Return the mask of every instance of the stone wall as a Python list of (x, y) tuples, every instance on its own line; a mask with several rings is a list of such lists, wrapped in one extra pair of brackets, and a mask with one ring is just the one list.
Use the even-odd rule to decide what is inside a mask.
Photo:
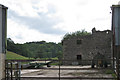
[[(63, 40), (63, 58), (66, 60), (77, 60), (77, 54), (79, 57), (79, 55), (81, 56), (79, 61), (78, 61), (64, 62), (64, 64), (74, 64), (75, 62), (79, 64), (91, 64), (90, 60), (89, 62), (80, 62), (80, 60), (86, 60), (93, 59), (94, 56), (97, 55), (98, 52), (106, 57), (106, 59), (112, 58), (111, 57), (111, 36), (112, 34), (110, 30), (100, 31), (96, 31), (94, 28), (92, 31), (92, 34), (83, 36), (77, 36), (71, 37), (67, 39)], [(82, 42), (79, 44), (77, 44), (78, 39), (79, 40)]]

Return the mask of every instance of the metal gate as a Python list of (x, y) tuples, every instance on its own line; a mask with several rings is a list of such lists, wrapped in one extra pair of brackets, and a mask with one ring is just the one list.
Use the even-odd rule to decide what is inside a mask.
[[(117, 80), (115, 79), (119, 80), (119, 76), (120, 74), (114, 73), (114, 68), (110, 67), (105, 68), (97, 67), (92, 68), (92, 66), (91, 65), (87, 65), (91, 67), (89, 67), (81, 65), (77, 65), (71, 66), (73, 67), (66, 65), (68, 66), (63, 65), (64, 61), (71, 61), (73, 62), (77, 60), (53, 60), (49, 59), (51, 60), (6, 60), (6, 74), (5, 79), (8, 80), (54, 80), (52, 79), (57, 80), (74, 80), (72, 79), (77, 80)], [(97, 75), (95, 76), (87, 76), (87, 71), (98, 71)], [(56, 76), (38, 76), (41, 75), (42, 75), (41, 71), (45, 71), (46, 69), (50, 75), (52, 74), (54, 75), (58, 75)], [(105, 71), (102, 74), (106, 73), (106, 75), (112, 75), (112, 77), (101, 76), (99, 75), (99, 71), (103, 71), (101, 70)], [(24, 73), (23, 75), (24, 70), (25, 71), (29, 71), (32, 70), (39, 70), (32, 73), (32, 71), (29, 75)], [(87, 61), (91, 62), (93, 60), (82, 60), (83, 62)], [(33, 73), (39, 73), (39, 74), (37, 77), (35, 74), (33, 77)], [(67, 74), (70, 75), (75, 75), (73, 76), (66, 76)], [(120, 67), (116, 67), (116, 70), (120, 69), (119, 69)], [(93, 72), (92, 75), (93, 75), (97, 72)], [(112, 73), (110, 74), (109, 71), (112, 71)], [(107, 70), (109, 72), (107, 73), (106, 72)], [(81, 76), (80, 76), (81, 74), (83, 75)], [(85, 76), (83, 76), (84, 73)], [(47, 67), (42, 67), (45, 66)], [(53, 73), (56, 72), (55, 74)], [(70, 73), (65, 73), (68, 72)], [(97, 59), (96, 61), (98, 61)], [(26, 75), (28, 76), (25, 76)]]

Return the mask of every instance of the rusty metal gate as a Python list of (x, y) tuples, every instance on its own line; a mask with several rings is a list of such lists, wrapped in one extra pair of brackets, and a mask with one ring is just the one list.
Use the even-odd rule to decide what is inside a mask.
[[(81, 67), (81, 68), (79, 67), (83, 65), (77, 65), (76, 67), (72, 67), (68, 66), (64, 67), (63, 63), (65, 62), (63, 61), (74, 61), (72, 60), (6, 60), (6, 74), (5, 79), (8, 80), (54, 80), (52, 79), (57, 80), (74, 80), (72, 79), (77, 80), (117, 80), (115, 79), (119, 80), (119, 76), (120, 74), (118, 74), (115, 72), (115, 73), (113, 72), (115, 71), (119, 69), (120, 67), (116, 67), (116, 70), (114, 70), (115, 69), (111, 67), (103, 68), (99, 67), (97, 68), (98, 67), (91, 68), (93, 67), (90, 65), (88, 65), (91, 66), (92, 67), (87, 67), (89, 68)], [(28, 76), (23, 75), (23, 71), (31, 71), (29, 70), (40, 70), (44, 71), (45, 70), (49, 70), (49, 73), (52, 74), (54, 73), (52, 72), (58, 72), (54, 75), (59, 75), (57, 76), (43, 76), (45, 77), (41, 76), (42, 77), (36, 76), (32, 76), (32, 71), (31, 74), (27, 75)], [(88, 71), (90, 70), (95, 70), (99, 71), (103, 70), (104, 72), (101, 74), (105, 73), (105, 71), (110, 71), (112, 71), (113, 73), (112, 74), (109, 74), (110, 73), (108, 72), (109, 73), (107, 74), (112, 76), (113, 77), (100, 76), (99, 75), (97, 76), (80, 76), (81, 74), (85, 74), (88, 72), (84, 73), (83, 72), (79, 73), (77, 72), (82, 71)], [(75, 76), (63, 76), (63, 73), (66, 73), (68, 71), (69, 73), (67, 74), (71, 75), (71, 74)], [(73, 69), (76, 72), (78, 73), (74, 74), (74, 71), (72, 74)], [(91, 62), (91, 60), (84, 60), (82, 61), (87, 61)], [(43, 73), (39, 73), (41, 72), (39, 71), (38, 72), (40, 76)], [(44, 66), (48, 66), (44, 68), (45, 67), (41, 67), (41, 65)], [(44, 63), (43, 62), (45, 63), (43, 65), (41, 64), (40, 63)], [(39, 63), (36, 62), (36, 61), (41, 62)], [(24, 65), (27, 64), (28, 64), (29, 62), (29, 65)], [(52, 66), (56, 66), (57, 67), (52, 67)], [(96, 72), (92, 73), (92, 75), (95, 73)], [(36, 74), (37, 72), (37, 71), (35, 72)], [(98, 61), (97, 59), (96, 61)], [(30, 64), (31, 62), (31, 66)], [(113, 76), (113, 75), (113, 74), (115, 75)], [(34, 64), (35, 63), (35, 66)]]

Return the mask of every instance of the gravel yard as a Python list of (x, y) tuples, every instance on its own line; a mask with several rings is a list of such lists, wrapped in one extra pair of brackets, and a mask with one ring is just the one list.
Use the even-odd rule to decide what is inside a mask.
[[(92, 78), (92, 77), (96, 78), (101, 77), (108, 78), (112, 78), (112, 74), (108, 74), (104, 71), (106, 71), (106, 69), (98, 69), (100, 70), (95, 69), (91, 69), (90, 66), (61, 66), (61, 68), (71, 68), (78, 69), (82, 68), (80, 69), (84, 68), (84, 70), (72, 70), (74, 69), (70, 70), (60, 70), (60, 77), (85, 77), (86, 78), (87, 77)], [(59, 77), (59, 70), (53, 70), (50, 68), (60, 68), (57, 66), (52, 66), (49, 68), (48, 68), (44, 66), (44, 69), (37, 69), (33, 70), (35, 69), (29, 70), (22, 70), (21, 73), (22, 74), (21, 77), (35, 77), (39, 79), (38, 77)], [(92, 79), (64, 79), (67, 80), (92, 80)], [(42, 80), (53, 80), (51, 79), (41, 79)], [(111, 79), (103, 79), (106, 80), (113, 80)], [(35, 80), (37, 79), (29, 79), (30, 80)], [(24, 80), (28, 80), (28, 79), (24, 79)], [(94, 79), (93, 80), (97, 80), (98, 79)], [(65, 80), (63, 79), (62, 79), (60, 80)], [(99, 80), (104, 80), (102, 79), (101, 79)], [(56, 80), (58, 80), (57, 78)]]

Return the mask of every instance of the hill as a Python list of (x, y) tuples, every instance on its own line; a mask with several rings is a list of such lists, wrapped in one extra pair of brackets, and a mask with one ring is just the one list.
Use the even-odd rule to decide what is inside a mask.
[(7, 59), (28, 59), (28, 58), (20, 55), (13, 52), (7, 51), (6, 58)]
[(14, 41), (12, 39), (8, 38), (7, 41), (7, 50), (23, 56), (30, 58), (36, 58), (34, 59), (41, 58), (57, 58), (55, 57), (59, 58), (57, 57), (62, 56), (62, 44), (60, 43), (49, 42), (43, 41), (39, 41), (27, 42), (22, 44), (18, 43), (14, 43)]

